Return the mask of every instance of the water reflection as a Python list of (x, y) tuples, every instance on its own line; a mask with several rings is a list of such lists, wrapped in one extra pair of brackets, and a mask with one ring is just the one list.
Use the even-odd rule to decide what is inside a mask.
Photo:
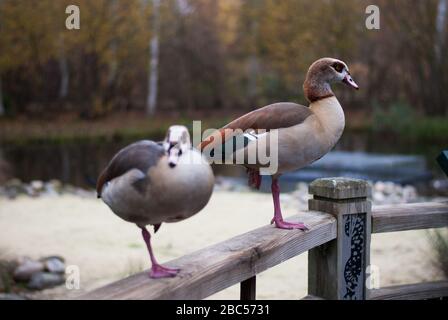
[[(4, 159), (9, 164), (10, 170), (9, 175), (17, 177), (23, 181), (59, 179), (63, 182), (83, 187), (91, 187), (95, 185), (96, 177), (115, 153), (120, 149), (133, 141), (111, 141), (98, 143), (88, 142), (62, 144), (64, 145), (46, 144), (19, 146), (0, 146)], [(401, 141), (393, 135), (377, 135), (345, 132), (335, 150), (359, 151), (389, 154), (415, 154), (422, 155), (426, 158), (428, 166), (435, 176), (442, 176), (434, 160), (443, 147), (439, 145), (418, 144)], [(214, 166), (215, 174), (236, 177), (243, 177), (245, 172), (244, 168), (236, 166)]]

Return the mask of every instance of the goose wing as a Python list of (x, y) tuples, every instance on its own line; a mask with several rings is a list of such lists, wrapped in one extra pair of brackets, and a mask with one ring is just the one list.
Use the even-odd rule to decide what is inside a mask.
[(100, 198), (102, 190), (104, 184), (120, 176), (133, 169), (138, 169), (146, 174), (149, 168), (157, 164), (159, 160), (165, 153), (164, 149), (160, 144), (147, 140), (142, 140), (134, 143), (120, 150), (112, 159), (107, 166), (102, 172), (97, 181), (97, 185), (96, 187), (98, 198)]
[[(214, 133), (203, 141), (197, 148), (201, 150), (205, 147), (214, 148), (216, 143), (223, 143), (225, 142), (234, 136), (234, 130), (239, 129), (243, 131), (250, 129), (257, 131), (260, 130), (264, 130), (268, 131), (273, 129), (286, 128), (294, 126), (304, 122), (307, 118), (313, 114), (310, 108), (298, 104), (282, 102), (284, 103), (277, 103), (266, 106), (246, 114), (236, 119)], [(216, 138), (221, 135), (220, 139)]]

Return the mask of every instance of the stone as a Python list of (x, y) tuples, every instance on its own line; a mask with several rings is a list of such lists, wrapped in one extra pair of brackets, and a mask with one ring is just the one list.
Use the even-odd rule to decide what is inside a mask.
[(385, 185), (384, 182), (380, 181), (376, 182), (374, 186), (374, 190), (379, 192), (383, 193), (385, 189)]
[(296, 184), (296, 190), (303, 192), (307, 192), (308, 188), (308, 184), (303, 182), (300, 182)]
[(287, 202), (292, 200), (292, 196), (289, 194), (280, 194), (280, 200), (281, 204), (283, 202)]
[(7, 181), (4, 187), (4, 191), (6, 195), (9, 199), (14, 199), (19, 195), (25, 193), (26, 193), (25, 187), (20, 179), (15, 178)]
[(31, 181), (30, 186), (33, 189), (38, 192), (42, 192), (44, 189), (44, 183), (42, 181), (38, 180), (33, 180), (35, 181)]
[(33, 274), (40, 272), (44, 270), (44, 265), (42, 262), (29, 259), (23, 259), (15, 269), (13, 273), (13, 276), (16, 281), (27, 281), (31, 278)]
[(0, 260), (0, 292), (9, 292), (13, 283), (14, 283), (13, 276), (13, 272), (16, 268), (18, 265), (17, 261), (13, 260)]
[(416, 200), (418, 196), (417, 197), (417, 192), (415, 187), (410, 185), (407, 185), (402, 189), (402, 193), (403, 197), (406, 202)]
[(26, 298), (21, 296), (17, 294), (9, 293), (0, 293), (0, 300), (27, 300)]
[(92, 198), (96, 197), (96, 193), (92, 191), (86, 190), (81, 188), (77, 188), (74, 194), (79, 197), (84, 198)]
[(440, 195), (448, 195), (448, 179), (436, 179), (431, 182), (431, 186), (434, 192)]
[(393, 194), (395, 190), (395, 184), (391, 182), (385, 182), (384, 185), (384, 190), (383, 192), (387, 195)]
[(395, 204), (402, 203), (403, 201), (400, 197), (399, 195), (395, 194), (391, 194), (387, 199), (387, 204)]
[(46, 196), (50, 196), (55, 197), (60, 195), (62, 191), (62, 183), (58, 180), (50, 180), (49, 182), (45, 183), (44, 188), (44, 195)]
[(62, 284), (65, 282), (65, 278), (63, 274), (52, 273), (46, 272), (40, 272), (33, 274), (30, 280), (27, 285), (28, 288), (34, 290), (41, 290), (54, 287)]
[(77, 188), (71, 185), (65, 185), (62, 191), (63, 193), (67, 194), (71, 194), (76, 195), (77, 189)]
[(53, 273), (65, 273), (65, 265), (63, 261), (64, 260), (59, 257), (48, 257), (50, 258), (46, 258), (43, 262), (46, 270)]
[(385, 197), (383, 193), (378, 191), (373, 193), (373, 201), (377, 203), (381, 204), (385, 201)]
[(239, 192), (246, 192), (250, 191), (250, 188), (248, 186), (242, 185), (235, 185), (232, 191)]
[(31, 185), (26, 185), (24, 186), (26, 194), (31, 197), (35, 197), (39, 196), (39, 192), (31, 187)]
[(52, 179), (46, 183), (46, 188), (47, 188), (51, 189), (60, 194), (63, 190), (63, 186), (62, 182), (56, 179)]
[(305, 193), (303, 193), (300, 198), (300, 200), (302, 203), (306, 203), (307, 204), (309, 199), (311, 198), (309, 194)]
[(220, 190), (227, 191), (231, 191), (233, 189), (233, 185), (230, 183), (226, 181), (222, 181), (220, 184)]
[(12, 178), (14, 179), (11, 179), (6, 182), (6, 186), (9, 187), (13, 187), (20, 188), (23, 184), (21, 180), (17, 178)]
[(50, 197), (58, 197), (60, 194), (52, 189), (46, 188), (45, 187), (45, 191), (39, 194), (43, 195), (41, 196)]
[(14, 188), (5, 188), (4, 191), (4, 195), (9, 199), (15, 199), (19, 194), (18, 190)]

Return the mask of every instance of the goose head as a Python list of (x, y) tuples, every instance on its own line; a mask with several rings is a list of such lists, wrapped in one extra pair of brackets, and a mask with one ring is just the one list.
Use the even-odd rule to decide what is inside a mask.
[(163, 146), (168, 157), (168, 163), (171, 168), (174, 168), (178, 163), (179, 159), (191, 146), (190, 137), (188, 129), (185, 126), (175, 125), (169, 128), (167, 132), (166, 136), (163, 142)]
[(307, 73), (306, 79), (304, 83), (304, 91), (307, 98), (310, 102), (313, 102), (334, 95), (331, 89), (331, 84), (336, 83), (343, 83), (353, 88), (358, 90), (359, 86), (355, 82), (351, 76), (349, 69), (346, 63), (340, 60), (332, 58), (323, 58), (314, 62), (310, 67)]

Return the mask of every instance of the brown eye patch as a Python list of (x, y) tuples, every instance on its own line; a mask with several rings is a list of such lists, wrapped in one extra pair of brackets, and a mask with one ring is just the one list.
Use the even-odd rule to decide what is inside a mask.
[(343, 71), (344, 67), (341, 63), (337, 62), (336, 62), (331, 66), (339, 73), (341, 73)]

